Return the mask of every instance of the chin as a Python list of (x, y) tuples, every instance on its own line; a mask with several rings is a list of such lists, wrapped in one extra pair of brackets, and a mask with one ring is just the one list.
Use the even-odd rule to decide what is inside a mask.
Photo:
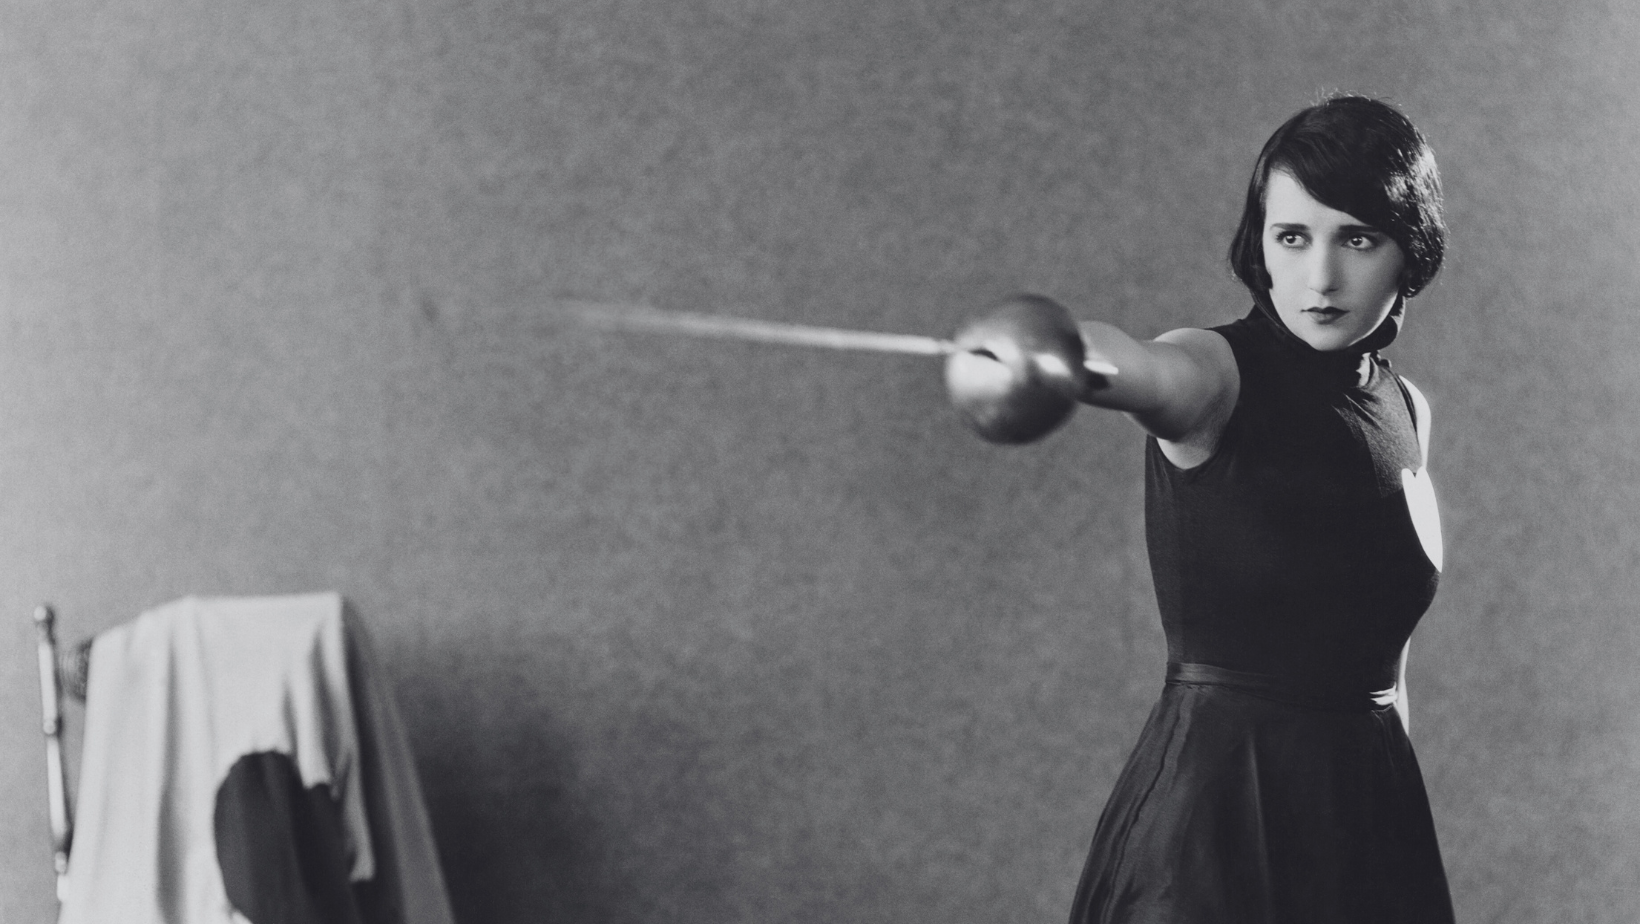
[(1317, 351), (1330, 352), (1348, 349), (1368, 337), (1376, 326), (1363, 330), (1360, 324), (1319, 324), (1310, 320), (1308, 316), (1301, 313), (1295, 318), (1283, 317), (1283, 321), (1289, 331)]
[(1314, 349), (1320, 352), (1331, 352), (1345, 350), (1364, 339), (1364, 336), (1357, 336), (1353, 333), (1339, 333), (1327, 331), (1300, 334), (1300, 338)]

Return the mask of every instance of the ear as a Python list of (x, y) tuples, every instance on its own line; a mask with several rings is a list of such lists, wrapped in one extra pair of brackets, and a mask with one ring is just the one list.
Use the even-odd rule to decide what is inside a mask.
[(1423, 284), (1415, 284), (1415, 274), (1411, 267), (1402, 270), (1398, 296), (1404, 300), (1408, 300), (1414, 297), (1422, 291)]
[(1403, 260), (1403, 265), (1401, 269), (1398, 288), (1400, 296), (1404, 299), (1410, 299), (1419, 293), (1428, 281), (1427, 277), (1420, 279), (1423, 275), (1409, 250), (1408, 246), (1400, 241), (1395, 241), (1401, 252)]

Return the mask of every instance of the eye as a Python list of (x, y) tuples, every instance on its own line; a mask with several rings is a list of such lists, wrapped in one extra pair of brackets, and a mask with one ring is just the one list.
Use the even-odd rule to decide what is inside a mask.
[(1302, 247), (1308, 241), (1303, 233), (1292, 230), (1277, 230), (1274, 235), (1274, 240), (1278, 245), (1289, 248), (1295, 248)]
[(1352, 249), (1360, 251), (1372, 251), (1381, 245), (1383, 239), (1379, 236), (1363, 233), (1350, 234), (1346, 241), (1346, 246)]

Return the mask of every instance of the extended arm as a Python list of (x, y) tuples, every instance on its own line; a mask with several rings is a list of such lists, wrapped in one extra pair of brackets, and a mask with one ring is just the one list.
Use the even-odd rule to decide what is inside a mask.
[(1092, 375), (1080, 400), (1091, 405), (1124, 411), (1147, 432), (1157, 437), (1166, 456), (1180, 467), (1192, 467), (1210, 458), (1238, 397), (1239, 377), (1233, 353), (1222, 335), (1199, 329), (1178, 329), (1151, 341), (1139, 341), (1106, 322), (1084, 322), (1080, 327), (1088, 358), (1107, 361), (1121, 371), (1111, 376)]

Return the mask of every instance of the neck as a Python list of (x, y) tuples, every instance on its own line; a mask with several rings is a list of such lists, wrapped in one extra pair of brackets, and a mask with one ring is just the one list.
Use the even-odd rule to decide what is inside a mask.
[(1292, 332), (1281, 318), (1267, 292), (1255, 293), (1255, 312), (1272, 325), (1281, 339), (1295, 347), (1322, 357), (1335, 355), (1339, 364), (1358, 365), (1361, 356), (1373, 353), (1390, 345), (1397, 337), (1404, 318), (1405, 299), (1399, 294), (1384, 321), (1368, 335), (1355, 343), (1341, 349), (1329, 351), (1318, 350)]

